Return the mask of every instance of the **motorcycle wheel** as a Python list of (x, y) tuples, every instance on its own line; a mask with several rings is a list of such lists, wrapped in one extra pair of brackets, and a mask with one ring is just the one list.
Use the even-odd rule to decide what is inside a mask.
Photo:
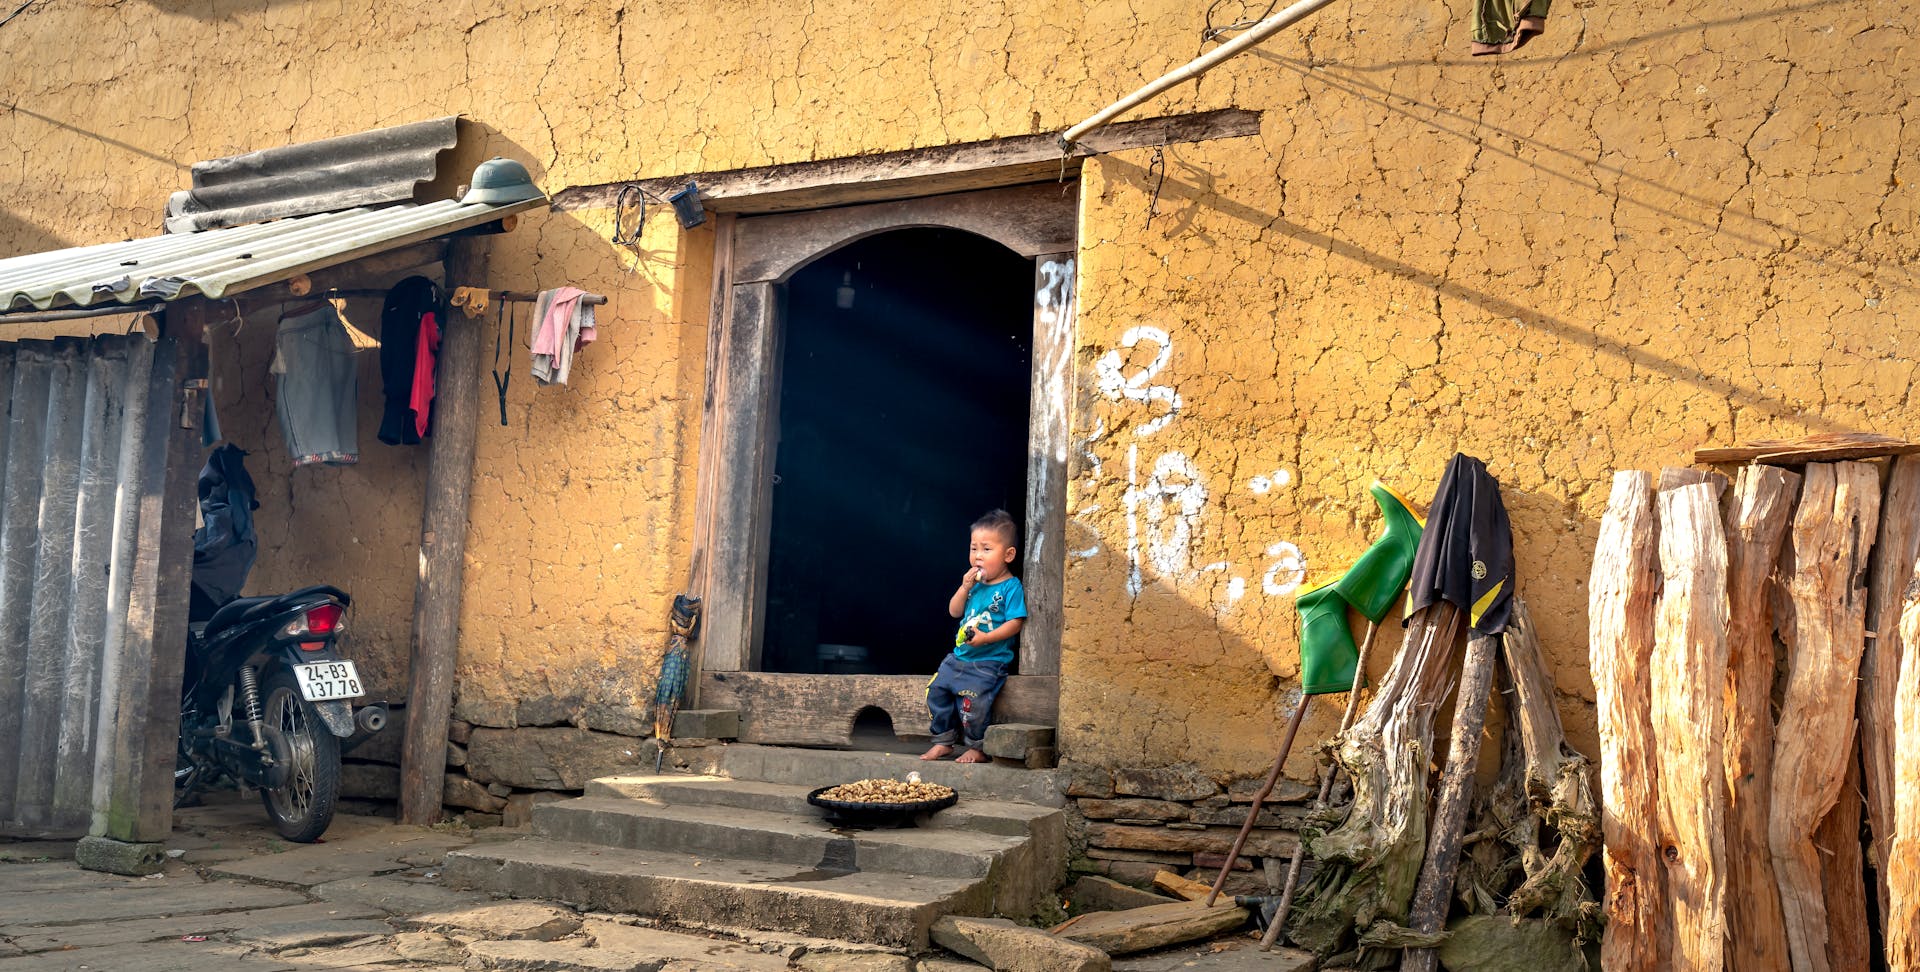
[(288, 841), (307, 843), (317, 840), (330, 825), (339, 791), (341, 769), (339, 741), (325, 726), (313, 704), (303, 698), (291, 673), (283, 670), (274, 673), (264, 684), (263, 708), (266, 725), (282, 734), (290, 755), (287, 781), (282, 787), (261, 790), (262, 802), (277, 831)]

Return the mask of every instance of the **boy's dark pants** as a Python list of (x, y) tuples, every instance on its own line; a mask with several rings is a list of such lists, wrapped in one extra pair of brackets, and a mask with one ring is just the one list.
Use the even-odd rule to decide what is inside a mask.
[(978, 749), (982, 747), (994, 700), (1005, 682), (1007, 665), (997, 661), (963, 661), (950, 652), (942, 662), (927, 691), (927, 700), (931, 716), (932, 744), (951, 746), (963, 741), (965, 748)]

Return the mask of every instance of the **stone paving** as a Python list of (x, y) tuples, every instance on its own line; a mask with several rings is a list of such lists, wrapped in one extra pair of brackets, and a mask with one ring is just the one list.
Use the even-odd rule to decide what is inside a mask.
[[(471, 831), (397, 826), (384, 819), (341, 815), (320, 845), (289, 845), (272, 832), (257, 802), (215, 793), (206, 805), (179, 812), (166, 869), (143, 879), (83, 871), (72, 862), (72, 842), (0, 841), (0, 972), (453, 972), (457, 970), (505, 970), (509, 972), (731, 972), (962, 972), (983, 967), (949, 955), (910, 957), (869, 946), (759, 933), (740, 935), (654, 927), (631, 916), (583, 913), (562, 904), (499, 900), (439, 884), (439, 862), (450, 849), (523, 836), (513, 829)], [(1269, 970), (1291, 972), (1299, 963), (1262, 955), (1239, 937), (1115, 962), (1113, 968), (1137, 972)]]

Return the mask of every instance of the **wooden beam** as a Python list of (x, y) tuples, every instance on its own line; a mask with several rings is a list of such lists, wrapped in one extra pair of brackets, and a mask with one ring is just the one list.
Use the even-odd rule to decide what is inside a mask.
[(1725, 785), (1722, 753), (1727, 652), (1726, 541), (1714, 483), (1697, 483), (1659, 492), (1659, 560), (1662, 577), (1652, 657), (1652, 723), (1657, 752), (1661, 847), (1667, 874), (1666, 909), (1673, 923), (1672, 969), (1717, 972), (1724, 967), (1725, 909)]
[[(1887, 867), (1888, 917), (1885, 925), (1887, 967), (1894, 972), (1920, 971), (1920, 746), (1913, 742), (1920, 739), (1920, 652), (1910, 651), (1903, 653), (1896, 696), (1895, 734), (1906, 743), (1897, 747), (1894, 768), (1894, 826)], [(1897, 630), (1904, 646), (1920, 645), (1920, 561), (1911, 567), (1898, 612)]]
[(1905, 738), (1893, 732), (1899, 702), (1896, 690), (1903, 662), (1913, 646), (1900, 637), (1899, 622), (1904, 593), (1920, 553), (1920, 456), (1902, 456), (1894, 462), (1885, 486), (1879, 530), (1870, 560), (1866, 623), (1867, 639), (1861, 661), (1858, 711), (1869, 827), (1872, 837), (1870, 860), (1876, 875), (1881, 920), (1885, 928), (1890, 900), (1887, 882), (1888, 861), (1894, 836), (1895, 770), (1898, 749)]
[[(400, 822), (427, 826), (440, 820), (447, 738), (457, 654), (469, 503), (481, 401), (482, 319), (453, 315), (443, 324), (434, 423), (422, 517), (420, 557), (410, 652), (410, 683), (402, 755)], [(452, 242), (448, 252), (444, 286), (485, 286), (486, 260), (482, 242), (464, 238)]]
[(1856, 432), (1822, 432), (1794, 440), (1759, 440), (1738, 446), (1695, 449), (1694, 462), (1704, 464), (1747, 462), (1780, 465), (1799, 465), (1811, 462), (1862, 459), (1920, 453), (1920, 444), (1881, 434)]
[[(686, 585), (687, 593), (703, 599), (703, 611), (711, 607), (704, 602), (711, 587), (711, 561), (712, 531), (720, 479), (713, 466), (721, 441), (722, 414), (718, 405), (725, 398), (728, 369), (721, 367), (730, 312), (732, 243), (736, 216), (724, 213), (713, 220), (714, 246), (705, 356), (703, 364), (704, 384), (696, 466), (693, 535)], [(701, 636), (690, 655), (689, 705), (700, 706), (701, 673), (707, 668), (707, 641)]]
[[(1426, 855), (1413, 895), (1408, 924), (1416, 933), (1441, 933), (1453, 896), (1454, 880), (1460, 857), (1468, 807), (1472, 800), (1474, 782), (1500, 638), (1476, 632), (1470, 634), (1458, 688), (1448, 756), (1435, 797)], [(1438, 954), (1435, 948), (1407, 948), (1402, 956), (1401, 972), (1431, 972), (1438, 967)]]
[(1072, 250), (1040, 256), (1036, 261), (1026, 509), (1024, 582), (1029, 618), (1020, 636), (1018, 672), (1028, 675), (1056, 675), (1059, 671), (1063, 618), (1066, 555), (1067, 459), (1070, 437), (1070, 404), (1073, 391), (1073, 354), (1076, 323), (1077, 256)]
[(1651, 972), (1663, 968), (1671, 939), (1664, 908), (1665, 880), (1658, 845), (1658, 796), (1651, 712), (1652, 661), (1655, 601), (1659, 590), (1653, 476), (1643, 471), (1616, 472), (1608, 505), (1601, 521), (1589, 586), (1589, 649), (1599, 730), (1606, 925), (1601, 944), (1602, 967), (1617, 972)]
[(1796, 972), (1829, 972), (1824, 940), (1827, 926), (1819, 851), (1813, 841), (1816, 828), (1835, 803), (1846, 772), (1846, 757), (1853, 749), (1855, 680), (1864, 643), (1867, 557), (1877, 531), (1880, 494), (1878, 471), (1866, 463), (1809, 464), (1789, 543), (1792, 568), (1784, 582), (1793, 610), (1780, 633), (1787, 649), (1788, 677), (1777, 723), (1769, 825), (1769, 846), (1780, 894), (1790, 955)]
[(1724, 757), (1728, 794), (1727, 823), (1729, 962), (1731, 968), (1784, 972), (1790, 966), (1779, 897), (1766, 847), (1773, 753), (1772, 691), (1776, 679), (1770, 589), (1801, 477), (1776, 467), (1751, 465), (1739, 469), (1731, 506), (1726, 515), (1728, 550), (1728, 664), (1726, 690), (1728, 729)]
[(555, 211), (611, 207), (622, 188), (632, 183), (661, 199), (692, 181), (699, 185), (702, 204), (715, 212), (758, 213), (784, 212), (1059, 180), (1076, 176), (1085, 159), (1094, 155), (1154, 146), (1258, 135), (1261, 113), (1242, 109), (1223, 109), (1203, 113), (1155, 118), (1113, 125), (1084, 139), (1065, 153), (1052, 132), (825, 160), (583, 186), (569, 187), (552, 196)]

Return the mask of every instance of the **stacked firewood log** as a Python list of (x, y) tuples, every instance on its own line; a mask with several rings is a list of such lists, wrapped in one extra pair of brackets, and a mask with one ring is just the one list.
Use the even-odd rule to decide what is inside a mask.
[(1596, 549), (1590, 591), (1590, 651), (1599, 723), (1606, 889), (1602, 963), (1607, 970), (1847, 970), (1872, 968), (1871, 942), (1884, 941), (1890, 969), (1920, 971), (1920, 652), (1920, 517), (1920, 454), (1886, 460), (1743, 465), (1734, 478), (1695, 470), (1616, 473)]

